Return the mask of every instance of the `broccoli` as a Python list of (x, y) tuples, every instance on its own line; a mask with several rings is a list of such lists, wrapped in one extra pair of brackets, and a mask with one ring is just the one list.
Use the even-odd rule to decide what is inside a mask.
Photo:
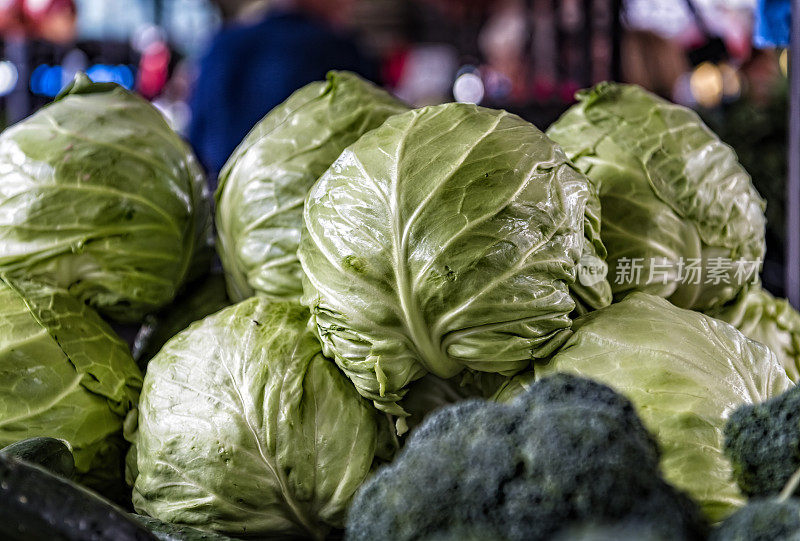
[(778, 494), (800, 466), (800, 388), (795, 387), (782, 394), (758, 405), (745, 405), (734, 411), (725, 425), (725, 451), (732, 463), (734, 477), (743, 493), (751, 497), (763, 497)]
[(558, 534), (553, 541), (618, 541), (625, 540), (648, 541), (672, 541), (671, 537), (660, 526), (640, 521), (628, 521), (611, 525), (590, 523), (582, 526), (568, 529)]
[(710, 535), (709, 541), (800, 541), (800, 499), (790, 498), (785, 500), (775, 499), (753, 500), (728, 518)]
[(527, 392), (508, 405), (472, 399), (437, 411), (413, 432), (395, 462), (379, 471), (363, 485), (352, 502), (345, 537), (349, 541), (380, 539), (392, 540), (503, 539), (510, 541), (548, 539), (563, 529), (591, 522), (615, 523), (624, 520), (651, 524), (668, 539), (702, 539), (706, 529), (696, 505), (662, 479), (659, 468), (659, 448), (642, 424), (629, 401), (606, 386), (582, 378), (559, 374), (535, 383)]

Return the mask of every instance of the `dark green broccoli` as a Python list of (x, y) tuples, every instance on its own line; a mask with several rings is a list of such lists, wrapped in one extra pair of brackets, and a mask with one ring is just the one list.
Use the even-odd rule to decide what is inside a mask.
[(611, 525), (597, 524), (588, 524), (578, 527), (568, 529), (560, 532), (552, 541), (621, 541), (625, 540), (646, 541), (673, 541), (668, 533), (661, 526), (638, 521), (629, 521)]
[(793, 498), (785, 500), (775, 499), (753, 500), (728, 518), (711, 535), (708, 541), (800, 541), (800, 500)]
[(732, 463), (734, 476), (742, 492), (751, 497), (763, 497), (778, 494), (800, 466), (800, 387), (795, 387), (790, 390), (761, 404), (743, 406), (734, 411), (725, 426), (725, 451)]
[(705, 531), (697, 506), (663, 480), (659, 468), (658, 446), (642, 424), (629, 401), (606, 386), (574, 376), (557, 375), (538, 382), (508, 406), (474, 399), (441, 409), (414, 431), (395, 462), (376, 473), (358, 492), (351, 507), (345, 536), (346, 540), (479, 539), (531, 540), (548, 539), (563, 529), (591, 522), (641, 521), (656, 526), (660, 534), (670, 539), (701, 539)]

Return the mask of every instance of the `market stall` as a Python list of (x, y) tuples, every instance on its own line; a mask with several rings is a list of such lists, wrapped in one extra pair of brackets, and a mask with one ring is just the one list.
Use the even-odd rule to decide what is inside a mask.
[(132, 3), (112, 21), (112, 2), (45, 0), (0, 3), (0, 101), (7, 120), (0, 144), (0, 539), (77, 541), (286, 539), (405, 540), (780, 540), (800, 538), (800, 115), (800, 16), (800, 0), (662, 2), (658, 0), (346, 1), (163, 0)]

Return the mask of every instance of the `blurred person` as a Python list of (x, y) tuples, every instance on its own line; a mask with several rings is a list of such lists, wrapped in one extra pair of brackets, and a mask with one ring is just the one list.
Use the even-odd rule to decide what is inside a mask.
[(676, 40), (669, 39), (649, 30), (629, 30), (624, 34), (622, 49), (623, 53), (622, 64), (623, 77), (625, 82), (639, 85), (660, 95), (669, 98), (674, 97), (673, 92), (680, 77), (691, 69), (683, 46)]
[(216, 177), (233, 150), (260, 119), (297, 89), (311, 82), (324, 79), (326, 72), (332, 69), (350, 70), (374, 80), (373, 67), (342, 28), (354, 0), (274, 0), (270, 1), (236, 0), (215, 0), (227, 22), (213, 39), (206, 53), (200, 61), (198, 74), (190, 102), (191, 114), (189, 137), (201, 161), (208, 171), (212, 184), (216, 184)]
[(776, 98), (776, 92), (785, 82), (785, 78), (781, 73), (778, 50), (772, 49), (753, 49), (750, 59), (741, 66), (741, 71), (746, 87), (748, 99), (759, 108), (763, 108), (771, 104)]
[(479, 48), (486, 61), (482, 69), (489, 99), (494, 101), (515, 103), (526, 102), (529, 98), (529, 64), (526, 60), (525, 55), (531, 30), (528, 23), (529, 16), (524, 3), (519, 0), (505, 0), (496, 6), (478, 35)]

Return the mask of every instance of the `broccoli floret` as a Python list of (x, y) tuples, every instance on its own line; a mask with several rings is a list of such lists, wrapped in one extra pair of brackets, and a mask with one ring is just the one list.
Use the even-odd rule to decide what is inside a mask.
[(800, 541), (800, 500), (793, 498), (783, 501), (776, 499), (753, 500), (728, 518), (711, 534), (709, 541)]
[(725, 426), (725, 451), (732, 463), (734, 476), (742, 492), (751, 497), (764, 497), (780, 493), (794, 472), (800, 468), (800, 387), (795, 387), (790, 390), (761, 404), (743, 406), (734, 411)]
[(645, 522), (629, 521), (611, 525), (597, 524), (589, 524), (579, 527), (571, 528), (558, 534), (552, 541), (621, 541), (625, 540), (648, 541), (673, 541), (665, 531), (658, 525), (654, 526)]
[[(591, 524), (567, 529), (559, 532), (551, 541), (623, 541), (627, 540), (644, 541), (675, 541), (670, 535), (659, 530), (664, 528), (653, 527), (649, 524), (638, 522), (625, 522), (612, 525)], [(424, 541), (484, 541), (497, 539), (495, 533), (467, 527), (457, 527), (450, 531), (436, 534), (431, 537), (426, 537)]]
[(508, 406), (476, 399), (438, 410), (413, 432), (395, 462), (379, 471), (361, 487), (351, 506), (345, 538), (349, 540), (476, 539), (530, 540), (547, 539), (565, 528), (591, 522), (615, 523), (624, 520), (648, 522), (669, 539), (701, 539), (705, 528), (697, 506), (663, 480), (660, 473), (658, 447), (639, 419), (629, 401), (604, 385), (570, 375), (556, 375), (538, 382)]

